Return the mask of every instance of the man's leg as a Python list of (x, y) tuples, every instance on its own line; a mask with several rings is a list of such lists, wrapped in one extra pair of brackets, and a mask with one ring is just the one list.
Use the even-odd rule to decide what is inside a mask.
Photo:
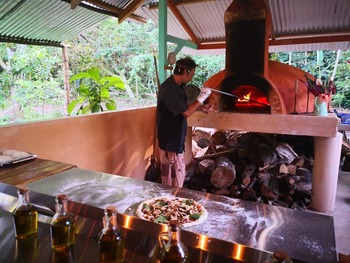
[(161, 175), (161, 178), (162, 184), (177, 187), (182, 187), (185, 177), (185, 167), (184, 154), (178, 154), (173, 152), (165, 151), (161, 149), (160, 149), (159, 153), (160, 157)]
[(174, 165), (172, 165), (172, 174), (171, 172), (172, 178), (172, 186), (178, 187), (182, 187), (184, 182), (186, 170), (185, 172), (185, 164), (184, 155), (183, 153), (181, 154), (177, 154), (176, 156)]
[(160, 164), (161, 176), (161, 182), (163, 185), (167, 185), (171, 186), (171, 168), (172, 164), (167, 155), (165, 150), (159, 149)]

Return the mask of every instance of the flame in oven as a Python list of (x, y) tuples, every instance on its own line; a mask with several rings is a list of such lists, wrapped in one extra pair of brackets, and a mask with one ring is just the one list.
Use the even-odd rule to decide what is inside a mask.
[(251, 94), (252, 92), (247, 93), (249, 94), (243, 95), (244, 96), (240, 98), (236, 101), (241, 102), (249, 102), (250, 100)]

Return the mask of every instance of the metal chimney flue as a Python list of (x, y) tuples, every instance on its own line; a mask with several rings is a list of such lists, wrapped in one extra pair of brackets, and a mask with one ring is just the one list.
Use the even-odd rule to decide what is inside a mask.
[[(244, 97), (248, 94), (252, 96), (249, 100), (237, 100), (231, 97), (226, 96), (221, 97), (219, 108), (220, 111), (231, 111), (260, 112), (271, 113), (271, 108), (268, 99), (272, 86), (268, 79), (268, 54), (269, 34), (271, 17), (268, 7), (263, 0), (234, 0), (225, 12), (224, 17), (226, 36), (226, 57), (225, 78), (221, 84), (221, 90), (225, 92), (233, 94), (239, 98)], [(251, 103), (254, 101), (260, 103)]]
[(225, 13), (224, 18), (226, 34), (226, 76), (239, 73), (248, 74), (258, 74), (263, 76), (267, 75), (269, 32), (270, 28), (269, 10), (264, 1), (262, 0), (234, 0)]

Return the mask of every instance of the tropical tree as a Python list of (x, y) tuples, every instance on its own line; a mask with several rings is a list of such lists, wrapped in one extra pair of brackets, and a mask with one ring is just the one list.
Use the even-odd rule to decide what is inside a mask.
[(99, 68), (93, 67), (83, 72), (76, 74), (70, 78), (70, 83), (74, 82), (77, 86), (77, 91), (78, 95), (77, 99), (72, 100), (68, 107), (68, 113), (71, 114), (74, 109), (78, 106), (77, 114), (95, 113), (106, 110), (116, 110), (116, 102), (111, 97), (110, 91), (111, 92), (117, 89), (124, 89), (124, 84), (122, 80), (118, 77), (114, 76), (102, 77)]

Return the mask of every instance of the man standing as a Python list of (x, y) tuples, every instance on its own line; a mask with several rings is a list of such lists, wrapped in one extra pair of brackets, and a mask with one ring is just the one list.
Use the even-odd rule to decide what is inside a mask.
[(202, 88), (200, 93), (195, 101), (189, 105), (186, 104), (187, 98), (184, 88), (185, 85), (192, 80), (197, 65), (193, 59), (187, 57), (177, 61), (172, 75), (163, 82), (159, 90), (157, 106), (158, 121), (157, 125), (158, 129), (158, 137), (160, 152), (160, 160), (161, 178), (162, 184), (177, 187), (182, 187), (185, 177), (184, 147), (187, 128), (187, 118), (192, 115), (201, 104), (210, 96), (211, 92), (209, 88)]

